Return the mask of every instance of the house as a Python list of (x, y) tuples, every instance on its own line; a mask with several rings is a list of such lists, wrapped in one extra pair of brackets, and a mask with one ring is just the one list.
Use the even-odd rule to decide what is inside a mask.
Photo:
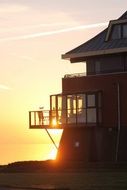
[(64, 129), (58, 150), (57, 159), (63, 161), (80, 161), (87, 162), (96, 161), (100, 162), (109, 161), (127, 161), (127, 94), (127, 12), (125, 12), (119, 19), (110, 21), (107, 28), (93, 38), (72, 50), (62, 55), (62, 59), (67, 59), (72, 63), (84, 62), (86, 65), (86, 73), (68, 75), (66, 74), (62, 79), (62, 94), (50, 95), (50, 108), (41, 125), (37, 120), (37, 112), (29, 112), (30, 128), (41, 128), (50, 129), (54, 126), (59, 129)]

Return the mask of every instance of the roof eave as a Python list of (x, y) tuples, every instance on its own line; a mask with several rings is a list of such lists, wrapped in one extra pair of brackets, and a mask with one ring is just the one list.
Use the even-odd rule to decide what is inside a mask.
[(83, 58), (84, 56), (84, 59), (91, 56), (105, 55), (110, 54), (122, 53), (127, 52), (127, 47), (123, 47), (125, 48), (118, 48), (103, 50), (93, 51), (89, 51), (81, 53), (76, 53), (68, 54), (64, 54), (62, 55), (62, 59), (68, 59), (69, 60), (73, 59), (77, 58), (75, 59), (79, 58)]

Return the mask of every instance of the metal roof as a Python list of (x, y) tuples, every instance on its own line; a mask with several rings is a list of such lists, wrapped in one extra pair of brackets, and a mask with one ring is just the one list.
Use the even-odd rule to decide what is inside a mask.
[(63, 55), (62, 56), (63, 59), (70, 59), (80, 58), (84, 58), (84, 59), (90, 56), (102, 55), (107, 54), (111, 54), (123, 52), (127, 52), (127, 38), (119, 39), (107, 40), (105, 39), (109, 39), (108, 38), (107, 34), (110, 33), (111, 26), (115, 21), (115, 24), (124, 20), (127, 22), (127, 10), (120, 18), (114, 21), (110, 21), (109, 24), (109, 26), (104, 30), (93, 38), (79, 46), (72, 50), (68, 52)]

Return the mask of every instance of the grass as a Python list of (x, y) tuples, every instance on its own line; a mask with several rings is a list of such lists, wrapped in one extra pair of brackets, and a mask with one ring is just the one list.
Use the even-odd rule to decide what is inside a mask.
[(90, 172), (72, 173), (22, 173), (1, 173), (0, 176), (0, 185), (18, 186), (27, 187), (39, 187), (52, 189), (57, 188), (55, 189), (62, 188), (66, 188), (74, 190), (126, 190), (127, 188), (127, 172), (117, 171), (89, 171)]

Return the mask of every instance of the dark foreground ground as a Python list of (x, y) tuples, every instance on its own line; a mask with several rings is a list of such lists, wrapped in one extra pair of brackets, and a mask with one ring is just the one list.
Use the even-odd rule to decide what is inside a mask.
[[(3, 185), (7, 187), (24, 187), (22, 188), (11, 188), (14, 190), (23, 190), (31, 189), (36, 190), (43, 189), (47, 190), (51, 189), (56, 190), (62, 189), (71, 190), (127, 190), (127, 172), (104, 171), (96, 172), (97, 171), (91, 172), (84, 172), (86, 171), (79, 173), (73, 173), (69, 172), (65, 173), (26, 173), (5, 173), (1, 173), (0, 176), (0, 190), (7, 190), (10, 188), (3, 188)], [(30, 188), (25, 188), (25, 187), (29, 187)]]
[(41, 187), (21, 187), (11, 186), (7, 186), (3, 185), (5, 186), (0, 186), (0, 190), (50, 190), (48, 189), (53, 190), (68, 190), (70, 189), (62, 188), (57, 188), (59, 189), (55, 188), (51, 188)]
[[(2, 168), (1, 167), (0, 180), (0, 190), (56, 190), (127, 190), (127, 164), (125, 163), (113, 164), (112, 163), (106, 164), (104, 163), (100, 164), (96, 164), (96, 163), (85, 166), (81, 165), (76, 166), (76, 162), (75, 164), (72, 168), (68, 165), (67, 164), (65, 168), (61, 167), (55, 168), (50, 169), (48, 164), (47, 163), (43, 165), (42, 163), (38, 162), (33, 164), (33, 162), (27, 163), (26, 162), (20, 163), (18, 162)], [(40, 165), (42, 164), (43, 166)]]

